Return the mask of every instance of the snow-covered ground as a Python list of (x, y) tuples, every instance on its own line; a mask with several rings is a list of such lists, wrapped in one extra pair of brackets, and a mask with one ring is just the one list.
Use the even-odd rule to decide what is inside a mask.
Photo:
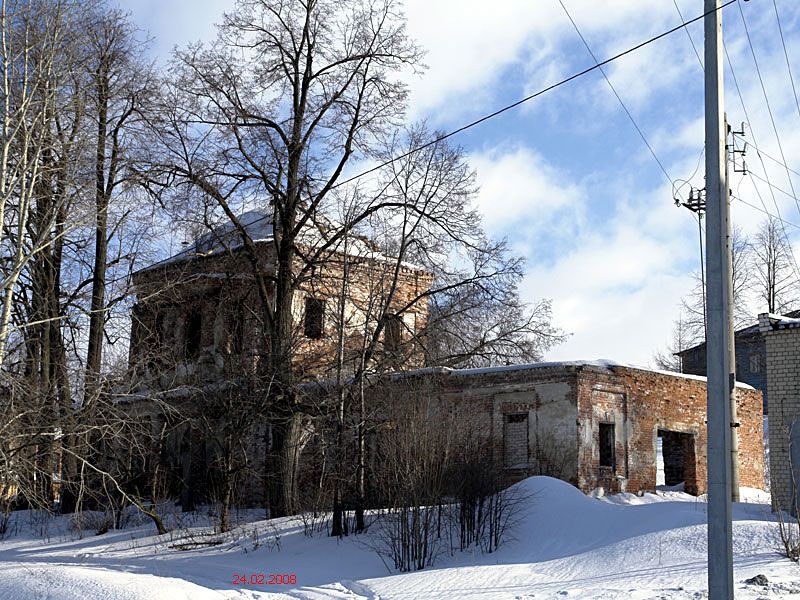
[[(66, 518), (30, 525), (28, 513), (19, 513), (11, 535), (0, 541), (0, 598), (4, 600), (56, 599), (213, 600), (237, 598), (437, 599), (642, 598), (703, 598), (706, 594), (706, 505), (702, 500), (676, 491), (638, 496), (622, 494), (598, 500), (586, 496), (565, 482), (537, 476), (517, 485), (528, 497), (512, 540), (492, 554), (464, 553), (443, 557), (431, 568), (408, 574), (391, 574), (368, 546), (370, 535), (341, 539), (304, 536), (302, 523), (295, 519), (249, 522), (231, 536), (215, 537), (204, 527), (182, 528), (180, 536), (194, 535), (189, 541), (176, 535), (152, 536), (152, 525), (135, 526), (96, 537), (90, 530), (82, 540), (67, 525)], [(734, 536), (737, 598), (800, 598), (800, 567), (778, 556), (776, 530), (765, 493), (752, 490), (743, 495), (747, 501), (735, 506)], [(234, 583), (235, 575), (272, 574), (296, 575), (297, 584), (249, 585)], [(222, 543), (187, 550), (174, 547), (193, 541), (216, 539)], [(745, 580), (761, 573), (767, 577), (768, 585), (746, 584)]]

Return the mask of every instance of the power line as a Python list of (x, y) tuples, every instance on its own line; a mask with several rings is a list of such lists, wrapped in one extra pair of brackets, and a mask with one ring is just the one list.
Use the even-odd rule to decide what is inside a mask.
[[(762, 166), (770, 194), (784, 238), (790, 250), (792, 261), (792, 265), (800, 280), (800, 274), (789, 237), (784, 225), (780, 209), (771, 183), (769, 179), (769, 174), (767, 169), (761, 152), (757, 151), (757, 155)], [(723, 48), (741, 106), (746, 120), (749, 124), (751, 137), (753, 141), (753, 146), (757, 148), (757, 142), (752, 120), (750, 119), (744, 97), (739, 84), (735, 69), (726, 45), (723, 39)], [(757, 185), (753, 186), (763, 208), (762, 213), (771, 214), (768, 210), (762, 194)]]
[[(685, 30), (698, 61), (700, 66), (701, 70), (705, 71), (704, 65), (688, 27), (684, 27)], [(673, 3), (676, 9), (681, 20), (682, 24), (686, 25), (684, 18), (676, 0), (673, 0)]]
[(663, 38), (693, 23), (701, 20), (708, 14), (721, 10), (739, 0), (729, 0), (720, 6), (710, 11), (704, 13), (680, 25), (665, 31), (607, 59), (546, 87), (534, 93), (448, 133), (442, 135), (422, 145), (336, 184), (331, 187), (338, 187), (357, 179), (391, 164), (396, 161), (409, 156), (419, 151), (464, 131), (529, 101), (567, 83), (604, 66), (622, 57)]
[(748, 202), (737, 196), (734, 196), (734, 199), (750, 207), (771, 217), (777, 220), (782, 224), (788, 225), (800, 230), (800, 225), (785, 220), (776, 216), (769, 212), (764, 210), (756, 205)]
[(796, 195), (772, 183), (768, 180), (756, 174), (751, 171), (748, 171), (748, 174), (765, 183), (773, 189), (783, 194), (792, 199), (796, 202), (799, 202), (800, 200)]
[[(766, 89), (752, 42), (749, 31), (741, 4), (738, 2), (738, 6), (746, 36), (751, 52), (760, 84), (765, 100), (765, 104), (768, 111), (783, 163), (787, 163), (778, 131), (768, 97)], [(787, 177), (799, 213), (800, 211), (800, 201), (797, 200), (791, 175), (787, 168)]]
[(787, 49), (782, 28), (781, 21), (777, 7), (776, 0), (772, 0), (778, 28), (786, 62), (787, 69), (789, 76), (799, 117), (800, 115), (800, 101), (798, 98), (797, 92), (791, 68)]
[[(667, 171), (663, 164), (654, 151), (642, 130), (623, 101), (604, 70), (601, 66), (599, 69), (608, 85), (649, 151), (669, 182), (674, 188), (674, 181)], [(566, 15), (592, 58), (599, 67), (599, 64), (597, 59), (567, 8), (562, 0), (558, 0)]]
[[(753, 140), (753, 145), (757, 144), (755, 134), (749, 114), (738, 80), (734, 66), (727, 49), (727, 45), (723, 42), (723, 47), (725, 55), (740, 102), (746, 121), (749, 123), (751, 136)], [(772, 197), (776, 210), (779, 214), (780, 212), (774, 193), (772, 193)], [(768, 173), (761, 157), (759, 155), (759, 158), (762, 162), (765, 174), (768, 179)], [(763, 201), (759, 194), (761, 200), (765, 211), (767, 210), (766, 204)]]
[[(574, 74), (569, 76), (538, 91), (479, 118), (452, 131), (437, 137), (400, 155), (391, 158), (377, 165), (332, 185), (329, 189), (334, 189), (340, 187), (376, 171), (469, 129), (547, 93), (608, 64), (672, 34), (695, 22), (702, 20), (708, 15), (721, 10), (738, 1), (739, 0), (728, 0), (721, 5), (699, 15), (681, 24), (649, 38), (642, 42)], [(266, 215), (247, 224), (251, 225), (269, 219), (270, 217)], [(169, 257), (150, 265), (147, 269), (152, 268), (173, 258)]]
[[(747, 142), (746, 140), (746, 145), (752, 147), (756, 152), (773, 161), (778, 165), (783, 167), (792, 173), (796, 175), (800, 176), (800, 171), (791, 168), (787, 165), (771, 155), (759, 148), (753, 143)], [(734, 132), (734, 134), (741, 138), (737, 132)]]

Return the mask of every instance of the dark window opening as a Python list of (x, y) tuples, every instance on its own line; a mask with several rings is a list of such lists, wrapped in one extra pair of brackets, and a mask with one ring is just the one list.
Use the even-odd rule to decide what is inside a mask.
[(202, 322), (202, 316), (199, 308), (195, 308), (189, 313), (186, 320), (185, 339), (186, 358), (194, 358), (198, 356), (201, 348)]
[(401, 317), (397, 315), (393, 315), (387, 318), (384, 335), (384, 348), (389, 352), (395, 352), (399, 349), (402, 342), (402, 334), (403, 322)]
[[(159, 362), (165, 358), (166, 351), (165, 342), (165, 316), (161, 313), (156, 313), (151, 322), (152, 330), (146, 332), (145, 346), (139, 350), (145, 352), (146, 360), (145, 364), (148, 369), (152, 371), (158, 370)], [(137, 332), (136, 339), (137, 346), (140, 343), (139, 338), (142, 332)]]
[(324, 328), (325, 301), (318, 299), (308, 297), (305, 302), (304, 331), (305, 336), (312, 339), (318, 339), (322, 337)]
[(163, 351), (166, 339), (165, 332), (165, 318), (163, 314), (158, 314), (156, 317), (154, 327), (154, 344), (155, 348), (159, 353)]
[(615, 425), (607, 423), (600, 423), (599, 428), (599, 455), (600, 453), (599, 464), (602, 467), (608, 467), (615, 468)]
[(234, 305), (233, 311), (229, 315), (228, 320), (229, 352), (233, 354), (241, 354), (244, 347), (244, 308), (243, 303), (239, 302)]

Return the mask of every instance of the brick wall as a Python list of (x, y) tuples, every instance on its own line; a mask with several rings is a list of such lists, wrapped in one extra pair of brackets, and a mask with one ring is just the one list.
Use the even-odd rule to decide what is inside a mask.
[[(249, 374), (258, 368), (259, 358), (264, 352), (262, 301), (252, 277), (252, 266), (240, 250), (231, 254), (200, 256), (138, 272), (134, 277), (138, 302), (132, 314), (130, 363), (137, 379), (146, 381), (149, 387), (167, 389), (174, 385), (208, 383)], [(344, 266), (344, 255), (333, 253), (318, 265), (295, 294), (293, 299), (294, 329), (292, 336), (295, 374), (300, 380), (331, 376), (337, 354), (339, 324), (342, 319), (339, 306)], [(388, 292), (394, 266), (391, 262), (347, 256), (349, 280), (343, 318), (346, 369), (356, 365), (361, 352), (365, 318), (374, 319), (374, 307), (377, 297)], [(422, 366), (423, 354), (417, 335), (426, 325), (427, 302), (414, 300), (431, 286), (432, 275), (402, 265), (390, 310), (403, 307), (399, 344), (388, 357), (380, 345), (374, 355), (375, 360), (409, 368)], [(304, 331), (305, 302), (308, 297), (320, 300), (324, 306), (322, 334), (316, 339), (309, 338)], [(201, 326), (198, 351), (191, 353), (187, 349), (187, 327), (192, 313), (198, 315)], [(269, 243), (258, 245), (264, 272), (274, 271), (274, 254)]]
[[(413, 386), (416, 391), (425, 388), (427, 379), (435, 378), (437, 385), (429, 390), (459, 408), (464, 423), (491, 432), (499, 465), (512, 453), (514, 462), (521, 460), (522, 428), (527, 423), (527, 463), (506, 464), (505, 471), (510, 481), (541, 473), (559, 477), (587, 492), (602, 486), (607, 492), (651, 490), (656, 489), (656, 444), (659, 430), (663, 431), (667, 449), (675, 448), (673, 458), (682, 462), (687, 492), (698, 494), (706, 491), (706, 387), (705, 380), (626, 367), (568, 364), (545, 366), (530, 368), (525, 366), (502, 368), (496, 370), (428, 371), (393, 382), (395, 400), (402, 402), (402, 386)], [(746, 387), (737, 387), (741, 486), (764, 488), (762, 409), (760, 392)], [(614, 433), (612, 466), (600, 465), (600, 424), (613, 425)], [(525, 421), (514, 423), (511, 446), (505, 442), (511, 415), (525, 415)]]
[[(614, 366), (611, 374), (595, 369), (584, 369), (579, 380), (579, 416), (582, 441), (580, 448), (580, 488), (589, 489), (600, 486), (613, 491), (653, 490), (656, 485), (656, 444), (659, 431), (690, 434), (695, 442), (681, 451), (685, 455), (693, 449), (694, 456), (686, 466), (686, 489), (691, 493), (704, 493), (706, 489), (706, 385), (704, 380), (631, 368)], [(740, 454), (740, 485), (764, 489), (762, 404), (760, 391), (737, 386), (737, 416), (741, 425), (738, 429)], [(617, 433), (617, 470), (613, 473), (599, 466), (599, 422), (615, 422)]]
[(800, 417), (800, 328), (771, 330), (765, 333), (768, 359), (767, 369), (769, 392), (771, 404), (769, 416), (769, 438), (771, 490), (774, 508), (790, 509), (794, 503), (792, 465), (790, 450), (790, 428)]

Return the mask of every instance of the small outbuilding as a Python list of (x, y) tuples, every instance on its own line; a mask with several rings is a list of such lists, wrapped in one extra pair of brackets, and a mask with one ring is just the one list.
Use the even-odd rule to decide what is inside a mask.
[[(410, 394), (431, 396), (448, 405), (462, 427), (476, 427), (490, 432), (496, 464), (501, 465), (509, 481), (540, 474), (557, 477), (573, 484), (586, 493), (601, 488), (607, 493), (653, 491), (659, 483), (669, 486), (683, 485), (685, 491), (697, 495), (706, 492), (706, 382), (704, 377), (638, 368), (604, 361), (527, 364), (478, 369), (422, 369), (393, 376), (386, 391), (399, 403)], [(764, 489), (763, 410), (761, 392), (745, 384), (737, 384), (740, 485)]]

